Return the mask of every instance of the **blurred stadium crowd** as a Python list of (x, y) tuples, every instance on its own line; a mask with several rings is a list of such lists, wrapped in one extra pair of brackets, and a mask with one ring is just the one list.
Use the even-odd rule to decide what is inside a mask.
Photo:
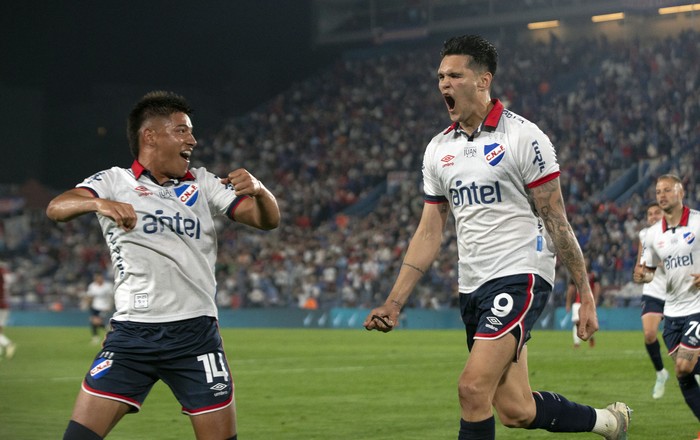
[[(262, 233), (221, 220), (219, 232), (218, 300), (221, 307), (289, 307), (324, 308), (340, 306), (363, 307), (382, 302), (398, 272), (399, 263), (422, 211), (421, 164), (424, 148), (432, 136), (449, 125), (435, 75), (439, 59), (435, 45), (401, 50), (377, 49), (350, 55), (241, 117), (230, 119), (218, 133), (197, 133), (199, 144), (193, 157), (193, 166), (203, 166), (220, 175), (242, 166), (253, 172), (278, 198), (284, 222), (278, 230)], [(653, 179), (662, 172), (673, 172), (684, 178), (687, 205), (697, 209), (700, 196), (697, 171), (700, 167), (700, 43), (698, 32), (686, 31), (675, 37), (656, 40), (611, 42), (600, 38), (563, 43), (555, 38), (546, 43), (497, 42), (501, 60), (492, 91), (511, 110), (538, 124), (554, 142), (562, 170), (561, 181), (572, 225), (603, 286), (603, 306), (633, 306), (641, 290), (629, 282), (637, 253), (637, 231), (644, 226), (645, 205), (654, 200)], [(0, 254), (12, 275), (12, 306), (18, 309), (75, 308), (96, 270), (111, 275), (111, 263), (95, 217), (85, 216), (67, 224), (52, 224), (41, 211), (24, 210), (0, 231)], [(452, 225), (447, 226), (443, 251), (412, 297), (411, 307), (438, 308), (454, 306), (456, 295), (456, 248)], [(553, 303), (562, 304), (567, 281), (566, 271), (559, 267)], [(20, 242), (9, 248), (8, 241), (19, 239), (15, 231), (22, 231)]]

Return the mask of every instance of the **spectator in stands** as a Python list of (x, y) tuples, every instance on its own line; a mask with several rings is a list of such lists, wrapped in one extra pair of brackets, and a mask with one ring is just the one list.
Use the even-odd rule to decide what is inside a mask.
[(620, 401), (600, 410), (572, 402), (560, 395), (549, 392), (532, 392), (529, 384), (526, 346), (531, 330), (546, 304), (553, 285), (556, 248), (582, 296), (578, 334), (585, 341), (598, 329), (594, 298), (589, 285), (583, 256), (567, 219), (559, 182), (559, 167), (552, 142), (537, 126), (505, 108), (499, 100), (491, 97), (491, 86), (497, 67), (498, 55), (494, 46), (480, 36), (468, 35), (449, 39), (444, 44), (437, 76), (439, 89), (452, 122), (451, 126), (433, 137), (426, 149), (422, 166), (425, 202), (420, 221), (404, 257), (400, 272), (384, 304), (372, 310), (364, 322), (365, 329), (389, 332), (398, 323), (401, 310), (420, 279), (428, 270), (437, 256), (449, 213), (453, 214), (458, 234), (460, 307), (467, 332), (467, 342), (470, 354), (458, 384), (461, 415), (459, 439), (495, 439), (494, 407), (505, 426), (561, 432), (594, 432), (610, 440), (626, 439), (630, 409)]
[(233, 386), (217, 323), (215, 268), (217, 249), (214, 216), (222, 216), (257, 229), (268, 230), (279, 226), (280, 216), (275, 196), (243, 167), (226, 173), (222, 179), (202, 168), (190, 168), (190, 159), (196, 147), (189, 104), (179, 95), (161, 91), (148, 93), (133, 108), (127, 120), (127, 131), (134, 162), (130, 168), (115, 167), (97, 173), (52, 200), (45, 211), (53, 221), (64, 222), (87, 213), (96, 213), (112, 257), (115, 273), (115, 312), (110, 331), (83, 382), (64, 436), (65, 440), (102, 439), (127, 413), (137, 412), (155, 382), (163, 378), (190, 417), (197, 439), (236, 439), (236, 425)]

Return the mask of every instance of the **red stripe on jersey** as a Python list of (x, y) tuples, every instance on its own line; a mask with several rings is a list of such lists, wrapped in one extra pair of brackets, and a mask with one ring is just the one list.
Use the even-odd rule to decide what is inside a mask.
[(553, 173), (536, 180), (528, 184), (527, 183), (527, 188), (534, 188), (559, 177), (561, 173), (557, 171)]

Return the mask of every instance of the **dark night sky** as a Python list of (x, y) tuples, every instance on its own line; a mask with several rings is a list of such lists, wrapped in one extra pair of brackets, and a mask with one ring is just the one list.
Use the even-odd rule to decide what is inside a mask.
[[(311, 49), (312, 30), (310, 0), (199, 1), (163, 0), (119, 1), (37, 1), (9, 0), (0, 6), (0, 127), (6, 135), (0, 174), (5, 182), (19, 183), (31, 177), (53, 186), (72, 186), (89, 173), (130, 160), (124, 136), (124, 121), (131, 105), (144, 93), (153, 89), (170, 89), (188, 97), (200, 117), (207, 116), (206, 121), (194, 119), (196, 127), (212, 130), (221, 125), (225, 116), (238, 114), (262, 102), (315, 70), (331, 57)], [(96, 126), (106, 126), (108, 135), (96, 140)]]

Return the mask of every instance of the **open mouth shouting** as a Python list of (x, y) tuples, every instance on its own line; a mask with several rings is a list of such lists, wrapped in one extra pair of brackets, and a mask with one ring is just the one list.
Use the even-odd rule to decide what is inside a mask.
[(192, 150), (184, 150), (180, 152), (180, 156), (184, 159), (189, 163), (192, 152)]
[(450, 112), (454, 111), (456, 103), (454, 98), (452, 96), (444, 94), (443, 97), (448, 110)]

